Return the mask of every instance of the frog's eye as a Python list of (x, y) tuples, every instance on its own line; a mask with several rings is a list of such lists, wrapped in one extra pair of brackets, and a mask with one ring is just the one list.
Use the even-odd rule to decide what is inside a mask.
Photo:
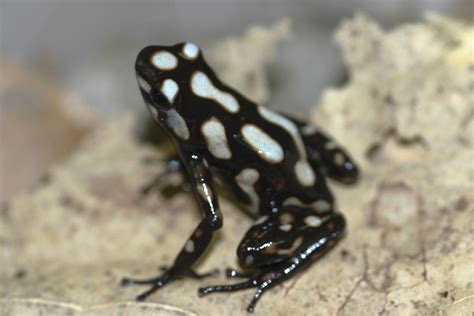
[(170, 104), (169, 100), (168, 99), (162, 92), (158, 91), (153, 91), (151, 94), (151, 98), (153, 102), (157, 105), (162, 106), (169, 106)]

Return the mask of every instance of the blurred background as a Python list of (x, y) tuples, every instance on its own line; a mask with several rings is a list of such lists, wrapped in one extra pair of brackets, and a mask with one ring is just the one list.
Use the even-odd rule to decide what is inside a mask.
[(270, 107), (304, 114), (312, 107), (325, 87), (341, 85), (346, 77), (341, 57), (331, 38), (332, 33), (341, 21), (361, 11), (376, 20), (386, 29), (401, 23), (420, 21), (424, 12), (433, 11), (469, 20), (473, 18), (474, 4), (473, 0), (395, 0), (387, 1), (365, 0), (342, 1), (224, 0), (209, 0), (145, 1), (141, 0), (61, 1), (46, 0), (42, 1), (0, 0), (0, 62), (1, 66), (0, 105), (0, 202), (30, 187), (39, 179), (45, 179), (48, 167), (67, 156), (87, 132), (96, 126), (98, 121), (115, 117), (125, 111), (144, 109), (135, 81), (133, 66), (136, 54), (143, 47), (150, 44), (168, 45), (183, 41), (192, 41), (205, 48), (228, 36), (240, 36), (252, 25), (269, 26), (284, 17), (291, 18), (293, 36), (279, 45), (275, 61), (269, 65), (267, 71), (270, 83)]

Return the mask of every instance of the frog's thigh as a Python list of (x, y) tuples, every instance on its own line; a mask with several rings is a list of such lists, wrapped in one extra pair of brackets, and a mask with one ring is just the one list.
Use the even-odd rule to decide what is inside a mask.
[(287, 206), (277, 213), (270, 215), (266, 215), (256, 220), (254, 224), (247, 232), (239, 245), (237, 252), (239, 263), (244, 267), (249, 268), (253, 268), (271, 265), (287, 260), (302, 252), (310, 248), (314, 249), (314, 253), (322, 252), (333, 244), (339, 237), (344, 230), (345, 226), (345, 219), (338, 213), (331, 212), (323, 215), (315, 213), (312, 209), (292, 206)]

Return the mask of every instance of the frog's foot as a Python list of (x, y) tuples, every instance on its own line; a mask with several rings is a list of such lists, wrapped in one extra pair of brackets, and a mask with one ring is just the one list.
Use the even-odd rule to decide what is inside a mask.
[[(195, 279), (200, 279), (217, 276), (220, 272), (217, 268), (209, 271), (205, 273), (198, 273), (191, 269), (183, 274), (177, 276), (171, 277), (170, 274), (165, 272), (162, 276), (154, 278), (146, 279), (134, 279), (126, 277), (122, 278), (120, 285), (123, 287), (138, 285), (146, 285), (151, 286), (150, 289), (137, 296), (136, 299), (138, 301), (142, 301), (159, 289), (171, 281), (176, 279), (180, 279), (188, 277)], [(169, 269), (163, 266), (158, 269), (165, 271), (169, 271)]]
[[(257, 289), (250, 303), (247, 308), (248, 313), (253, 313), (256, 304), (262, 295), (267, 289), (276, 284), (272, 284), (272, 278), (271, 276), (273, 273), (267, 271), (254, 273), (253, 275), (248, 274), (239, 272), (232, 269), (227, 269), (227, 277), (247, 278), (247, 280), (240, 283), (211, 286), (200, 288), (198, 292), (200, 297), (202, 297), (208, 294), (216, 292), (230, 292), (242, 290), (251, 288), (256, 287)], [(277, 280), (273, 278), (273, 280)]]

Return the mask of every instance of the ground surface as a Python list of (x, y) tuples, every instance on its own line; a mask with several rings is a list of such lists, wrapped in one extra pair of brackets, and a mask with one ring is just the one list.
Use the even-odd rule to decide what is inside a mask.
[[(382, 30), (373, 22), (361, 15), (344, 23), (335, 34), (350, 72), (350, 80), (342, 89), (328, 89), (314, 113), (314, 119), (347, 147), (363, 170), (361, 180), (357, 185), (348, 187), (331, 183), (341, 211), (347, 216), (348, 233), (335, 249), (305, 272), (266, 293), (257, 307), (256, 315), (288, 315), (421, 314), (470, 315), (474, 309), (474, 184), (473, 147), (474, 120), (472, 43), (466, 39), (473, 34), (473, 28), (434, 15), (422, 23), (402, 26), (390, 32)], [(199, 212), (191, 195), (182, 193), (168, 200), (158, 193), (142, 197), (139, 188), (160, 172), (162, 165), (152, 161), (164, 155), (158, 148), (138, 142), (137, 132), (142, 124), (136, 115), (131, 114), (103, 125), (85, 140), (68, 160), (52, 169), (32, 191), (15, 197), (0, 209), (0, 283), (0, 313), (8, 315), (66, 314), (81, 315), (137, 314), (184, 315), (242, 315), (253, 291), (214, 295), (200, 299), (196, 295), (198, 286), (225, 282), (225, 276), (202, 281), (188, 280), (171, 284), (151, 297), (146, 304), (131, 301), (141, 288), (122, 288), (118, 285), (122, 276), (146, 277), (155, 274), (159, 265), (170, 263), (199, 220)], [(203, 271), (216, 267), (235, 266), (235, 248), (251, 222), (226, 199), (220, 199), (226, 223), (199, 269)], [(227, 44), (256, 47), (247, 54), (258, 56), (286, 33), (287, 27), (283, 24), (270, 31), (261, 31)], [(233, 61), (235, 84), (264, 102), (267, 95), (263, 73), (253, 74), (262, 90), (246, 88), (244, 71), (250, 70)], [(263, 63), (269, 59), (248, 58), (256, 62), (250, 71), (263, 72)]]

